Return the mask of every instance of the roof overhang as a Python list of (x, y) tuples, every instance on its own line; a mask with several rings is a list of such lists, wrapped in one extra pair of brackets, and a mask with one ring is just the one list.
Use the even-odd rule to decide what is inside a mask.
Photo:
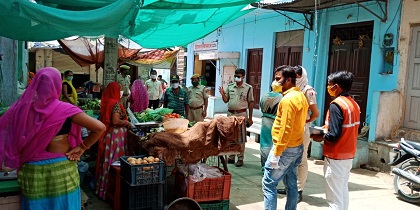
[[(273, 10), (285, 16), (290, 17), (283, 13), (280, 13), (280, 11), (289, 12), (302, 13), (305, 17), (306, 20), (310, 27), (303, 26), (309, 29), (312, 30), (312, 16), (316, 10), (328, 9), (329, 8), (347, 5), (352, 4), (356, 4), (369, 12), (378, 18), (384, 23), (387, 19), (387, 12), (388, 0), (319, 0), (317, 5), (314, 0), (291, 0), (293, 1), (282, 3), (252, 3), (251, 5), (258, 8), (264, 9)], [(376, 2), (379, 6), (383, 14), (377, 14), (368, 8), (363, 4), (361, 4), (365, 2)]]

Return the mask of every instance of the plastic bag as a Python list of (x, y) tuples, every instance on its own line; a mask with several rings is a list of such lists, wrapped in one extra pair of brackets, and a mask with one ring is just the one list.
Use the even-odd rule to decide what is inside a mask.
[(153, 115), (155, 114), (158, 115), (162, 116), (166, 114), (171, 114), (173, 111), (173, 109), (165, 108), (158, 108), (154, 110), (150, 110), (147, 112)]
[(218, 178), (223, 176), (223, 174), (219, 169), (202, 163), (197, 163), (199, 164), (194, 164), (190, 165), (189, 170), (190, 175), (193, 182), (198, 182), (202, 181), (207, 178)]

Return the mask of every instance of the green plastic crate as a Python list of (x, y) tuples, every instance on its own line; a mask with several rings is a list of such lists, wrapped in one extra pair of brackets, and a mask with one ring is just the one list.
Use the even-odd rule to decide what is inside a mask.
[(19, 185), (17, 181), (18, 180), (10, 180), (6, 181), (1, 181), (0, 184), (0, 193), (7, 193), (20, 192), (21, 190)]
[(229, 210), (229, 200), (222, 200), (224, 201), (212, 202), (203, 202), (199, 203), (199, 204), (202, 209), (203, 210)]

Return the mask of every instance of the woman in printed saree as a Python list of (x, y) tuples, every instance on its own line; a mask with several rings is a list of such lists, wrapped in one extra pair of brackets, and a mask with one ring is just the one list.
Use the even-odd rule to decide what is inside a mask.
[[(18, 101), (16, 101), (0, 119), (0, 159), (3, 172), (13, 169), (18, 169), (18, 181), (22, 191), (21, 204), (21, 210), (36, 210), (40, 209), (59, 210), (65, 209), (72, 210), (80, 210), (81, 204), (79, 178), (76, 159), (77, 161), (85, 150), (95, 143), (100, 136), (105, 130), (105, 126), (99, 121), (88, 116), (77, 107), (58, 100), (61, 93), (62, 83), (60, 72), (54, 68), (46, 67), (37, 72), (31, 83)], [(81, 126), (85, 127), (92, 132), (83, 142), (81, 138)]]
[(97, 183), (96, 188), (96, 192), (101, 198), (105, 200), (105, 195), (108, 179), (108, 175), (111, 164), (119, 159), (120, 157), (125, 155), (127, 134), (127, 126), (129, 126), (129, 122), (127, 116), (126, 111), (119, 100), (122, 95), (122, 87), (116, 82), (111, 82), (105, 89), (101, 99), (100, 120), (106, 125), (106, 132), (103, 134), (98, 143), (98, 152), (96, 166), (96, 177)]
[(64, 71), (64, 75), (62, 85), (62, 93), (60, 99), (62, 101), (70, 103), (74, 105), (77, 105), (78, 98), (76, 89), (74, 87), (72, 83), (73, 77), (73, 72), (69, 70)]
[(128, 102), (130, 102), (130, 110), (134, 112), (141, 112), (146, 109), (148, 108), (149, 99), (148, 97), (148, 93), (146, 88), (140, 79), (136, 79), (138, 80), (135, 80), (131, 88), (131, 93), (128, 99)]

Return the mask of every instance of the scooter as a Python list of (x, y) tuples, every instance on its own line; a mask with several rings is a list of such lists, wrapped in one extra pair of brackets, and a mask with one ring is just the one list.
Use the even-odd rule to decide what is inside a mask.
[(394, 158), (390, 165), (395, 166), (401, 164), (401, 167), (395, 167), (392, 169), (392, 173), (395, 174), (394, 179), (394, 188), (397, 193), (401, 199), (408, 202), (413, 203), (420, 204), (420, 143), (413, 142), (411, 141), (407, 141), (402, 138), (397, 147), (393, 149), (397, 153)]

